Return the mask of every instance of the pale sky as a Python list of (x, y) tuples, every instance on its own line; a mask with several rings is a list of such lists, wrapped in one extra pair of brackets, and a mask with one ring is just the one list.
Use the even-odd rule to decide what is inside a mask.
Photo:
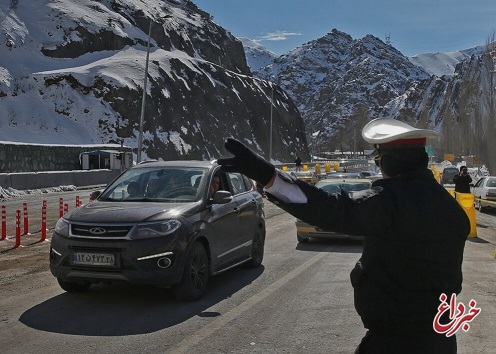
[(388, 35), (392, 45), (406, 56), (412, 56), (420, 53), (443, 52), (451, 52), (483, 45), (496, 28), (496, 0), (488, 0), (367, 0), (191, 0), (200, 8), (213, 16), (214, 21), (238, 37), (246, 37), (257, 41), (271, 51), (280, 55), (303, 44), (321, 37), (335, 28), (350, 35), (355, 39), (371, 34), (385, 41)]

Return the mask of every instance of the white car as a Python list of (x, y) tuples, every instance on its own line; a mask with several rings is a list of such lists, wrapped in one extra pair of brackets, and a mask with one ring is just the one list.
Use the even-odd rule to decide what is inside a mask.
[(482, 212), (484, 208), (491, 207), (496, 208), (496, 176), (485, 176), (480, 179), (477, 182), (471, 189), (471, 193), (474, 194), (475, 200), (475, 205), (478, 210)]

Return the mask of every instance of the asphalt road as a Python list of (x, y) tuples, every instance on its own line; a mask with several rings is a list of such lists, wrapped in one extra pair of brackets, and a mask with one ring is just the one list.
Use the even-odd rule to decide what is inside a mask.
[[(64, 353), (68, 352), (117, 353), (352, 353), (365, 332), (353, 306), (353, 296), (348, 274), (361, 254), (361, 243), (326, 241), (299, 245), (296, 241), (294, 218), (267, 202), (267, 239), (263, 266), (258, 269), (237, 268), (212, 278), (206, 296), (196, 303), (183, 303), (176, 301), (169, 290), (147, 287), (97, 285), (85, 294), (69, 294), (62, 291), (48, 269), (49, 242), (36, 242), (40, 233), (22, 237), (22, 248), (10, 249), (12, 239), (0, 241), (5, 250), (0, 256), (0, 349), (2, 353)], [(469, 331), (458, 331), (459, 353), (493, 353), (496, 346), (496, 300), (496, 260), (494, 256), (496, 241), (495, 220), (496, 213), (481, 214), (477, 212), (478, 237), (467, 240), (464, 264), (464, 288), (457, 300), (467, 305), (473, 298), (481, 309), (480, 315), (471, 322)], [(76, 194), (65, 193), (66, 200), (71, 200)]]

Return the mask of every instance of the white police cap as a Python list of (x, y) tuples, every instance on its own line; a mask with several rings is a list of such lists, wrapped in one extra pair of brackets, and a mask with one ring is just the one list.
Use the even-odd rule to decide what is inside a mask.
[(426, 138), (436, 138), (438, 135), (436, 131), (427, 129), (417, 129), (403, 122), (394, 119), (378, 118), (380, 119), (375, 119), (366, 124), (362, 130), (362, 138), (369, 143), (376, 145), (380, 145), (384, 144), (389, 146), (394, 145), (425, 145)]

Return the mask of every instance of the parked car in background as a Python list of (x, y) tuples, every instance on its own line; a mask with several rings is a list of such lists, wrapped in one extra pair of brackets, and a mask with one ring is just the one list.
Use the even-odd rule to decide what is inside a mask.
[(474, 194), (476, 208), (481, 212), (486, 208), (493, 207), (491, 208), (496, 208), (496, 176), (484, 176), (477, 181), (476, 184), (471, 187), (471, 193)]
[[(316, 185), (316, 187), (321, 189), (330, 194), (338, 194), (343, 191), (352, 195), (361, 191), (370, 189), (372, 184), (371, 180), (367, 179), (357, 179), (354, 178), (350, 179), (326, 179), (319, 181)], [(353, 240), (361, 239), (361, 237), (347, 235), (330, 231), (326, 231), (297, 219), (295, 223), (297, 232), (297, 241), (303, 243), (309, 242), (310, 238), (321, 239), (335, 238), (338, 239), (355, 239)]]
[(355, 178), (359, 179), (360, 178), (364, 178), (357, 172), (330, 172), (332, 173), (328, 173), (325, 178), (328, 179), (350, 179)]
[(445, 167), (442, 172), (441, 179), (441, 185), (450, 184), (454, 184), (453, 178), (458, 172), (459, 174), (459, 170), (457, 167), (453, 166), (448, 166), (450, 167)]
[(320, 179), (316, 173), (312, 171), (291, 171), (290, 174), (299, 179), (309, 183), (312, 184), (316, 184)]
[(361, 178), (371, 179), (373, 181), (378, 179), (382, 179), (383, 177), (382, 173), (378, 173), (371, 171), (361, 171), (359, 172), (358, 172)]
[[(264, 253), (265, 225), (262, 197), (251, 180), (239, 173), (223, 173), (215, 162), (197, 161), (162, 161), (140, 164), (127, 170), (101, 192), (94, 192), (92, 201), (64, 215), (57, 223), (51, 240), (50, 253), (50, 269), (63, 290), (70, 292), (85, 292), (93, 284), (101, 282), (118, 282), (123, 281), (136, 284), (148, 284), (172, 288), (176, 298), (183, 300), (196, 300), (206, 292), (209, 277), (241, 264), (257, 268), (262, 262)], [(210, 186), (214, 176), (221, 178), (219, 189), (212, 194)]]

